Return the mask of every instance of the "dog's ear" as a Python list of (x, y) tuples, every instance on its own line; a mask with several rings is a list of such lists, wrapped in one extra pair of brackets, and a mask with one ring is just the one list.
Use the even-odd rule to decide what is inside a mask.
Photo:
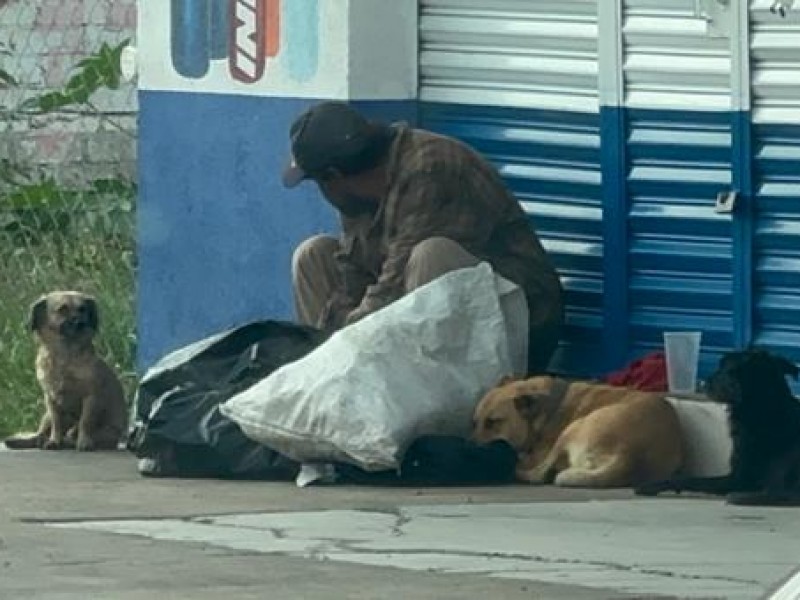
[(514, 398), (514, 405), (519, 414), (527, 421), (533, 420), (537, 413), (538, 398), (532, 395), (524, 394)]
[(94, 297), (88, 296), (85, 301), (86, 303), (88, 314), (88, 321), (89, 325), (93, 330), (97, 330), (99, 326), (99, 310), (97, 301)]
[(500, 387), (508, 384), (514, 381), (518, 381), (518, 378), (513, 375), (507, 374), (502, 376), (498, 382), (495, 387)]
[(29, 313), (29, 329), (32, 331), (39, 331), (46, 319), (47, 307), (47, 298), (44, 295), (31, 305)]

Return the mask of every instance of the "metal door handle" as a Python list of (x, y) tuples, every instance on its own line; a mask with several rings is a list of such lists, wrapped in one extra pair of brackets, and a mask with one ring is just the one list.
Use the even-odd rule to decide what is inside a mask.
[(719, 214), (729, 214), (734, 212), (740, 196), (738, 192), (730, 190), (718, 192), (714, 207), (714, 211)]

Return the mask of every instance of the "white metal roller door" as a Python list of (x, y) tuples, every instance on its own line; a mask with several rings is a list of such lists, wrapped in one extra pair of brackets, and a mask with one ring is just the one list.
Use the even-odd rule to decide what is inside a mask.
[[(731, 186), (731, 55), (729, 38), (712, 36), (695, 0), (624, 0), (622, 27), (622, 103), (625, 109), (626, 194), (628, 205), (628, 272), (630, 336), (635, 354), (662, 345), (662, 331), (673, 329), (701, 329), (704, 333), (703, 343), (706, 350), (726, 348), (732, 344), (733, 318), (732, 286), (733, 282), (731, 216), (714, 213), (715, 196)], [(706, 353), (706, 363), (713, 359)]]
[(598, 111), (597, 74), (597, 5), (595, 0), (565, 0), (558, 2), (531, 0), (421, 0), (420, 27), (420, 99), (424, 101), (594, 112)]
[(598, 66), (598, 5), (596, 0), (420, 0), (420, 126), (457, 137), (472, 145), (494, 163), (529, 215), (545, 246), (556, 263), (567, 293), (567, 341), (553, 367), (567, 371), (586, 372), (592, 360), (603, 361), (600, 345), (603, 328), (603, 237)]
[(754, 276), (753, 331), (754, 341), (773, 348), (785, 355), (800, 361), (800, 2), (796, 1), (783, 17), (770, 11), (772, 0), (750, 0), (750, 57), (753, 154), (754, 223), (753, 242)]
[(625, 84), (624, 105), (630, 108), (638, 108), (703, 111), (728, 111), (731, 105), (730, 84), (730, 44), (728, 38), (709, 35), (707, 23), (699, 11), (697, 0), (624, 0), (623, 41), (623, 68)]

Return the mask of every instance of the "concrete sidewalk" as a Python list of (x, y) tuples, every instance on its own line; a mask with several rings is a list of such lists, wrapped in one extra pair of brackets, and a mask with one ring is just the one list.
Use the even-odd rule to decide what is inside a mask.
[(520, 486), (478, 489), (391, 489), (337, 486), (301, 489), (286, 483), (141, 479), (130, 455), (0, 451), (0, 598), (194, 598), (384, 598), (392, 596), (433, 599), (482, 598), (622, 599), (627, 597), (754, 598), (800, 563), (800, 512), (796, 509), (730, 508), (717, 499), (684, 498), (640, 499), (625, 491), (603, 492)]

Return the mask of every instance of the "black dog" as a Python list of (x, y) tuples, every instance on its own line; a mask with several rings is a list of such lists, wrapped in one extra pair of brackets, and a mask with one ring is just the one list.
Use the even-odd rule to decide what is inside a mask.
[(352, 465), (337, 465), (337, 473), (345, 482), (370, 485), (419, 486), (465, 486), (510, 484), (514, 482), (517, 453), (505, 440), (497, 440), (484, 445), (455, 436), (441, 435), (425, 435), (416, 439), (405, 453), (399, 471), (366, 472)]
[(517, 453), (505, 440), (498, 440), (482, 445), (453, 436), (439, 436), (432, 435), (419, 437), (410, 447), (404, 457), (401, 468), (401, 478), (407, 482), (416, 485), (483, 485), (512, 483), (515, 478), (515, 469), (517, 462)]
[(694, 491), (726, 495), (728, 503), (744, 505), (800, 505), (800, 403), (792, 394), (786, 379), (787, 375), (797, 378), (800, 371), (796, 365), (786, 359), (758, 349), (727, 353), (720, 361), (718, 368), (708, 381), (707, 392), (711, 399), (726, 404), (733, 445), (729, 475), (721, 477), (677, 479), (654, 483), (637, 489), (636, 493), (642, 495), (655, 495), (663, 491)]

